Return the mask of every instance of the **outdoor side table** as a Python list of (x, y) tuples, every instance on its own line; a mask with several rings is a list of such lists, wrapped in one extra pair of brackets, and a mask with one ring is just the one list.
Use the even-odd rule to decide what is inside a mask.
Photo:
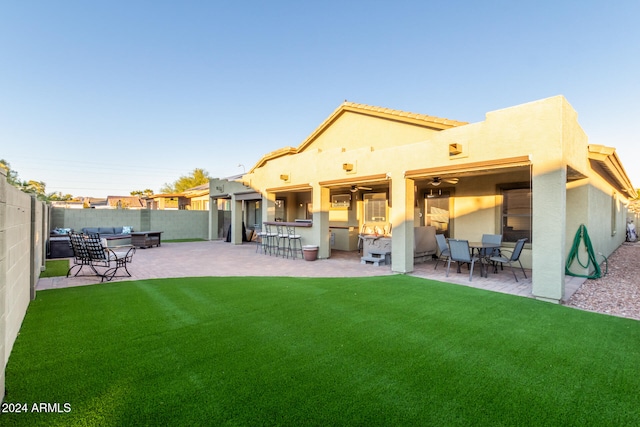
[(161, 237), (162, 231), (143, 231), (139, 232), (131, 232), (131, 245), (135, 247), (145, 248), (149, 248), (153, 246), (161, 246)]
[(73, 249), (72, 251), (70, 239), (68, 235), (57, 235), (49, 237), (49, 247), (48, 258), (69, 258), (74, 256)]

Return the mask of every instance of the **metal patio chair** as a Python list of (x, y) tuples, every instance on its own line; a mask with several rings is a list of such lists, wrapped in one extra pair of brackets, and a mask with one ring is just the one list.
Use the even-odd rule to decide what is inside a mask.
[(450, 251), (444, 234), (436, 234), (435, 236), (438, 250), (437, 255), (436, 263), (433, 270), (437, 269), (438, 263), (442, 260), (444, 264), (448, 259), (450, 255)]
[[(127, 264), (131, 262), (136, 249), (132, 247), (125, 251), (115, 251), (112, 249), (103, 247), (99, 234), (86, 234), (73, 233), (70, 235), (72, 247), (74, 254), (74, 265), (67, 271), (67, 278), (71, 274), (72, 270), (77, 267), (74, 277), (79, 275), (84, 266), (88, 266), (96, 276), (100, 277), (102, 282), (105, 280), (110, 281), (115, 277), (132, 277), (127, 268)], [(123, 267), (126, 274), (118, 276), (117, 272)]]
[[(528, 238), (524, 238), (517, 240), (515, 247), (509, 258), (502, 255), (498, 256), (493, 256), (488, 259), (494, 263), (494, 272), (497, 272), (497, 263), (501, 263), (501, 266), (506, 263), (510, 267), (516, 281), (518, 283), (518, 279), (513, 268), (512, 262), (518, 262), (523, 273), (525, 278), (527, 278), (526, 273), (523, 267), (519, 258), (521, 254), (525, 243)], [(509, 252), (507, 249), (505, 252)]]
[(469, 276), (469, 281), (472, 281), (472, 277), (475, 263), (480, 260), (480, 258), (470, 253), (469, 243), (468, 240), (463, 240), (449, 239), (448, 242), (450, 254), (447, 264), (446, 278), (448, 277), (450, 268), (451, 261), (457, 262), (457, 270), (460, 274), (460, 264), (465, 263), (469, 264), (470, 273)]

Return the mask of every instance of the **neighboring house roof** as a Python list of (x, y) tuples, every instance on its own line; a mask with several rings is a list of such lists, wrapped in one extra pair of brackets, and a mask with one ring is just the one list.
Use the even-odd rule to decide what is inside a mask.
[(52, 201), (51, 204), (54, 207), (61, 207), (68, 208), (75, 207), (82, 208), (84, 207), (83, 202), (82, 200), (67, 200), (65, 201)]
[(145, 206), (139, 196), (108, 196), (106, 202), (108, 206), (116, 208), (118, 207), (137, 208), (141, 208)]
[(292, 154), (296, 154), (302, 151), (306, 148), (333, 123), (341, 116), (345, 113), (349, 112), (391, 120), (437, 130), (443, 130), (468, 124), (468, 122), (463, 122), (421, 114), (412, 113), (404, 111), (349, 102), (345, 101), (322, 123), (296, 148), (290, 146), (281, 148), (264, 155), (248, 173), (260, 167), (270, 160)]
[(167, 198), (184, 197), (184, 193), (163, 193), (159, 194), (155, 194), (144, 198), (149, 199), (156, 199)]
[(209, 182), (188, 189), (183, 192), (179, 193), (166, 193), (154, 194), (149, 196), (145, 196), (144, 199), (148, 200), (151, 199), (156, 200), (164, 198), (191, 198), (205, 195), (209, 193)]
[(83, 202), (85, 202), (89, 204), (89, 205), (93, 207), (98, 206), (106, 206), (107, 204), (107, 199), (105, 198), (98, 198), (88, 197), (83, 199)]
[(195, 197), (203, 196), (209, 194), (209, 182), (207, 182), (207, 183), (199, 185), (195, 187), (188, 189), (183, 192), (184, 197), (192, 198)]

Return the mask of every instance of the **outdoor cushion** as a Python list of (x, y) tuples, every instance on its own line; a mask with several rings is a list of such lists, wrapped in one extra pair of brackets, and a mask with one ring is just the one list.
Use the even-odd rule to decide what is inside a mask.
[(63, 235), (69, 234), (72, 230), (71, 228), (55, 228), (52, 232), (52, 234), (56, 234)]
[(131, 226), (125, 226), (121, 227), (85, 227), (81, 229), (84, 234), (99, 234), (102, 238), (119, 237), (130, 237), (130, 233), (134, 230)]

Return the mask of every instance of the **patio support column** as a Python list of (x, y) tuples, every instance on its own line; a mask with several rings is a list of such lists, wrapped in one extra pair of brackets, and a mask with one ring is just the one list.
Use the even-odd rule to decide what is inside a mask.
[(314, 183), (312, 193), (313, 219), (312, 234), (311, 240), (302, 244), (319, 245), (318, 258), (325, 259), (330, 257), (329, 217), (330, 199), (330, 192), (329, 188), (323, 187)]
[(565, 251), (566, 229), (566, 166), (559, 162), (555, 162), (555, 167), (534, 162), (533, 167), (532, 194), (532, 276), (532, 293), (535, 298), (556, 303), (560, 302), (564, 295), (566, 255)]
[(243, 200), (237, 200), (235, 194), (232, 194), (231, 201), (231, 243), (237, 245), (242, 245), (242, 223), (243, 217), (242, 212)]
[(217, 199), (210, 197), (209, 210), (209, 240), (214, 240), (218, 239), (218, 231), (219, 227), (218, 212)]
[(414, 180), (401, 178), (397, 178), (391, 180), (391, 222), (393, 226), (392, 231), (392, 271), (400, 273), (407, 273), (413, 271), (414, 267), (414, 205), (415, 201), (414, 188)]
[(275, 217), (275, 207), (276, 193), (265, 193), (263, 196), (262, 221), (265, 222), (270, 221), (274, 221)]

